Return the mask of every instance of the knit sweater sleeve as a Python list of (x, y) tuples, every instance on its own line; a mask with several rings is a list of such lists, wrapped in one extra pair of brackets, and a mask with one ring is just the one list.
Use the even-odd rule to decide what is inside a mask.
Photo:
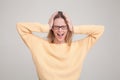
[(48, 32), (49, 31), (49, 27), (48, 24), (32, 23), (28, 23), (22, 22), (24, 23), (17, 23), (16, 28), (17, 26), (17, 30), (22, 39), (29, 48), (32, 48), (33, 45), (34, 47), (41, 38), (33, 34), (32, 32), (42, 32), (40, 33)]
[(104, 31), (104, 26), (102, 25), (82, 25), (78, 26), (75, 26), (74, 29), (74, 33), (77, 34), (85, 34), (88, 36), (86, 37), (82, 40), (84, 44), (85, 45), (87, 50), (89, 50), (92, 46), (92, 44), (93, 46), (100, 37), (103, 33)]

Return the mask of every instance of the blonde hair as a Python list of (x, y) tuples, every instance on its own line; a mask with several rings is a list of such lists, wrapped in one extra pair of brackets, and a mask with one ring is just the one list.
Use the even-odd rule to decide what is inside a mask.
[[(70, 30), (69, 27), (68, 23), (66, 19), (66, 18), (60, 10), (58, 13), (54, 18), (54, 20), (57, 18), (63, 18), (68, 28), (68, 31), (65, 38), (65, 42), (70, 46), (72, 41), (73, 31)], [(52, 30), (53, 29), (50, 29), (47, 37), (49, 42), (52, 43), (54, 43), (55, 36)]]

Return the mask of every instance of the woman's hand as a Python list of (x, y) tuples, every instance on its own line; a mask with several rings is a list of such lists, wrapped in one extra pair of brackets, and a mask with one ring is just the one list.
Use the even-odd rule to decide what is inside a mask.
[(69, 26), (70, 31), (74, 30), (73, 29), (73, 25), (72, 22), (68, 16), (68, 15), (63, 12), (64, 17), (65, 16)]
[(52, 29), (54, 18), (58, 13), (58, 11), (57, 11), (53, 13), (50, 18), (48, 23), (50, 27), (50, 29)]

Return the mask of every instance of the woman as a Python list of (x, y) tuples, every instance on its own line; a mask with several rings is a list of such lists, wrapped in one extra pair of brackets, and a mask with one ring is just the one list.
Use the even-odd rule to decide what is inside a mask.
[[(39, 79), (40, 80), (78, 80), (81, 72), (83, 62), (88, 51), (95, 43), (100, 37), (102, 34), (104, 30), (104, 27), (100, 25), (87, 25), (73, 26), (70, 20), (66, 14), (60, 11), (56, 11), (51, 17), (49, 21), (49, 25), (45, 25), (38, 23), (17, 23), (17, 29), (21, 37), (30, 50), (31, 51), (33, 60), (35, 64)], [(34, 32), (47, 32), (49, 31), (47, 40), (41, 38), (31, 33)], [(84, 38), (76, 41), (72, 41), (72, 40), (73, 30), (75, 34), (85, 34), (88, 35)]]

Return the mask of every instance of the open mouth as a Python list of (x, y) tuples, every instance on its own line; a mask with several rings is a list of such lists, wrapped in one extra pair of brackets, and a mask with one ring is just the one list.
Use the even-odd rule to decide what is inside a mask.
[(57, 36), (62, 37), (64, 34), (65, 33), (61, 34), (57, 33)]

